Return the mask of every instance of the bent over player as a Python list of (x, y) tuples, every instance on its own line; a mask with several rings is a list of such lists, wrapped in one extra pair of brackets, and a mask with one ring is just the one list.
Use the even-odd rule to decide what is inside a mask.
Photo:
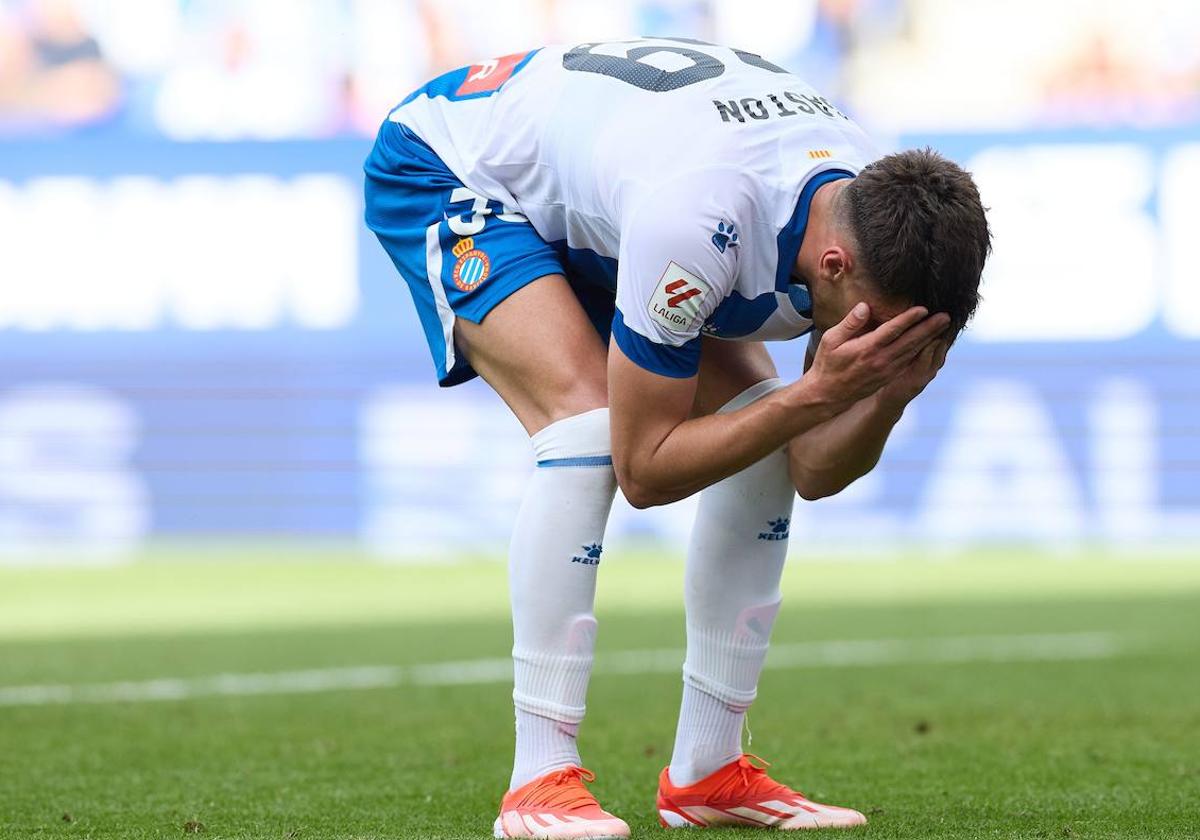
[[(595, 577), (607, 518), (617, 486), (638, 509), (701, 494), (684, 576), (687, 640), (683, 694), (673, 755), (660, 776), (656, 807), (664, 826), (750, 825), (788, 829), (862, 824), (866, 817), (854, 810), (815, 803), (771, 778), (740, 749), (744, 715), (754, 699), (776, 613), (793, 499), (833, 495), (874, 467), (894, 423), (941, 368), (951, 342), (975, 311), (990, 236), (976, 186), (962, 168), (928, 150), (880, 156), (857, 125), (801, 80), (754, 54), (686, 39), (642, 39), (533, 50), (446, 73), (409, 96), (388, 115), (366, 165), (366, 219), (410, 288), (443, 387), (481, 376), (509, 406), (532, 439), (536, 468), (517, 516), (510, 551), (516, 739), (514, 770), (493, 829), (497, 837), (625, 837), (629, 827), (592, 797), (576, 745), (593, 658)], [(794, 383), (781, 383), (762, 342), (809, 336), (805, 375)]]

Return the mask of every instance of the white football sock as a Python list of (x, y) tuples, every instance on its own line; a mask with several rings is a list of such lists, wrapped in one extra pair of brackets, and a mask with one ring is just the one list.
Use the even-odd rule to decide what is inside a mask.
[(517, 788), (544, 773), (580, 762), (574, 735), (583, 719), (596, 630), (593, 608), (596, 575), (606, 523), (617, 485), (612, 465), (607, 408), (566, 418), (549, 425), (531, 438), (537, 462), (518, 513), (510, 549), (509, 573), (514, 632), (514, 702), (517, 712), (515, 761), (509, 789)]
[(679, 716), (674, 750), (670, 764), (669, 775), (674, 785), (690, 785), (738, 758), (742, 753), (741, 736), (746, 706), (731, 705), (685, 682)]
[(573, 765), (579, 766), (581, 762), (576, 744), (578, 724), (559, 721), (516, 708), (516, 748), (513, 772), (509, 789), (515, 789), (531, 780), (554, 770)]
[[(685, 601), (687, 620), (687, 653), (683, 671), (685, 687), (669, 775), (675, 785), (690, 785), (739, 757), (745, 713), (755, 697), (772, 627), (782, 598), (779, 589), (795, 492), (788, 473), (786, 452), (781, 449), (746, 469), (702, 491), (685, 567)], [(758, 383), (720, 409), (721, 414), (736, 410), (783, 386), (777, 378)]]

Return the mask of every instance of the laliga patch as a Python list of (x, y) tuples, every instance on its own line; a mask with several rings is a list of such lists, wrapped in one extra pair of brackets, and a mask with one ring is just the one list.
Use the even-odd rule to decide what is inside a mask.
[(702, 321), (701, 308), (707, 295), (711, 294), (711, 289), (705, 281), (672, 261), (668, 265), (649, 303), (648, 309), (652, 319), (667, 329), (676, 332), (690, 332)]

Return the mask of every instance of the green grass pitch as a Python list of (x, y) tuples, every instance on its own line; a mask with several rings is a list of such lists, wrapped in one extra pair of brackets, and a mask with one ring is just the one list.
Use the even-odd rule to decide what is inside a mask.
[[(168, 554), (109, 570), (0, 570), (0, 836), (17, 838), (488, 838), (510, 761), (511, 713), (502, 664), (511, 640), (502, 563), (479, 560), (443, 565), (378, 565), (314, 551), (303, 557), (246, 550), (214, 563)], [(772, 773), (816, 799), (860, 808), (871, 822), (850, 836), (878, 838), (1200, 838), (1200, 559), (1007, 554), (999, 552), (950, 559), (794, 560), (786, 575), (784, 608), (774, 632), (779, 661), (770, 661), (751, 717), (752, 751), (772, 761)], [(680, 687), (675, 650), (683, 648), (680, 563), (647, 556), (607, 559), (600, 569), (598, 666), (579, 743), (602, 803), (630, 823), (635, 837), (663, 837), (652, 805), (656, 775), (669, 757)], [(272, 675), (302, 672), (281, 688)], [(150, 701), (154, 690), (181, 696)], [(715, 836), (752, 836), (744, 829)]]

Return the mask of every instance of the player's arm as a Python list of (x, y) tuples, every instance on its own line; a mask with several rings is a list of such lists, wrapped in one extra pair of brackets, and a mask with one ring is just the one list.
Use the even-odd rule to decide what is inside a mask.
[(738, 169), (717, 167), (682, 174), (641, 199), (622, 227), (616, 305), (609, 355), (608, 382), (614, 468), (627, 499), (638, 508), (663, 504), (686, 497), (741, 470), (882, 387), (927, 343), (931, 330), (944, 328), (944, 324), (929, 325), (926, 310), (914, 307), (867, 335), (858, 335), (870, 317), (865, 303), (853, 317), (827, 331), (808, 376), (739, 411), (698, 418), (689, 417), (696, 391), (702, 326), (736, 284), (740, 247), (714, 247), (714, 234), (723, 228), (740, 230), (742, 242), (752, 241), (750, 225), (755, 224), (755, 187)]
[[(789, 470), (793, 483), (802, 497), (811, 500), (834, 495), (870, 471), (877, 465), (889, 436), (907, 406), (936, 375), (945, 362), (949, 344), (941, 339), (929, 343), (897, 376), (875, 392), (857, 402), (835, 417), (791, 439), (788, 444)], [(806, 376), (814, 361), (821, 337), (815, 334), (810, 341), (805, 366)]]
[(736, 412), (689, 418), (696, 387), (696, 376), (673, 377), (647, 370), (629, 357), (621, 345), (629, 339), (614, 341), (610, 347), (608, 375), (614, 466), (622, 491), (634, 507), (648, 507), (682, 499), (749, 466), (796, 437), (838, 416), (895, 378), (945, 325), (944, 316), (928, 317), (925, 308), (913, 307), (867, 335), (856, 336), (870, 316), (866, 304), (861, 304), (842, 323), (829, 330), (821, 340), (811, 369), (803, 378)]

